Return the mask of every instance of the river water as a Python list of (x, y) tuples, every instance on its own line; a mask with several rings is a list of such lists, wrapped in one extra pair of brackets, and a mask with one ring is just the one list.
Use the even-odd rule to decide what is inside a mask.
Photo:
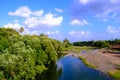
[(42, 75), (37, 76), (37, 79), (35, 80), (114, 80), (107, 75), (97, 70), (90, 68), (89, 68), (83, 64), (81, 60), (78, 58), (71, 56), (65, 56), (61, 58), (60, 58), (57, 62), (56, 64), (52, 64), (50, 65), (48, 70), (46, 72), (42, 73)]
[(58, 68), (57, 66), (58, 72), (60, 69), (61, 73), (58, 77), (58, 80), (114, 80), (112, 79), (107, 75), (97, 70), (89, 68), (83, 64), (81, 60), (78, 58), (71, 56), (67, 56), (63, 57), (59, 60), (57, 62)]

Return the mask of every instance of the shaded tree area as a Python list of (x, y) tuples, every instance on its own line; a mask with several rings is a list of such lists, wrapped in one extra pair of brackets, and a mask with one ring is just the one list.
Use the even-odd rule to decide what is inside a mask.
[[(47, 70), (51, 63), (53, 63), (52, 64), (56, 62), (58, 55), (59, 52), (60, 54), (63, 48), (63, 43), (57, 40), (51, 39), (44, 35), (43, 34), (39, 36), (35, 35), (21, 35), (16, 31), (14, 29), (10, 29), (0, 28), (0, 80), (5, 80), (3, 79), (10, 80), (28, 80), (35, 79), (36, 75), (40, 75), (42, 73)], [(21, 33), (23, 30), (24, 29), (21, 29)]]
[(73, 45), (76, 46), (91, 46), (101, 48), (110, 47), (112, 45), (120, 45), (120, 39), (116, 39), (114, 40), (104, 40), (92, 41), (94, 40), (90, 41), (83, 41), (73, 42)]

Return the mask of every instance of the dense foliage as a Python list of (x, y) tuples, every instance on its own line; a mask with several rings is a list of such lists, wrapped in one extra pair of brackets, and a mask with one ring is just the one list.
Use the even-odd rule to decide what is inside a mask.
[[(16, 31), (12, 29), (10, 29), (0, 28), (0, 80), (5, 80), (3, 79), (12, 80), (22, 80), (22, 79), (26, 80), (31, 79), (35, 79), (36, 75), (38, 75), (45, 71), (51, 63), (55, 63), (59, 52), (60, 53), (61, 53), (63, 44), (59, 41), (52, 39), (51, 39), (44, 35), (36, 36), (38, 35), (21, 35)], [(23, 29), (20, 30), (23, 31)]]
[(92, 46), (100, 48), (110, 47), (110, 45), (113, 45), (120, 44), (120, 39), (117, 39), (113, 40), (106, 40), (92, 41), (85, 41), (73, 42), (73, 45), (76, 46)]

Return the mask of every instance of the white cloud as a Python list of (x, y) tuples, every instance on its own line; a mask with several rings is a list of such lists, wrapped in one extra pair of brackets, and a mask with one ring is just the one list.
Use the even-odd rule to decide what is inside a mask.
[(78, 37), (82, 36), (87, 37), (87, 35), (91, 34), (90, 33), (89, 31), (78, 31), (80, 32), (75, 31), (71, 31), (70, 30), (69, 35), (73, 36)]
[(49, 31), (44, 34), (51, 35), (58, 34), (59, 33), (58, 29), (57, 31), (49, 32), (51, 31)]
[(39, 31), (38, 30), (34, 30), (29, 33), (33, 35), (35, 34), (36, 35), (40, 34), (39, 33)]
[(59, 8), (55, 8), (55, 11), (60, 12), (58, 13), (63, 13), (63, 10)]
[(90, 2), (95, 1), (93, 0), (79, 0), (80, 3), (85, 4), (86, 4)]
[(81, 31), (81, 34), (84, 35), (90, 34), (90, 32), (88, 31)]
[(30, 29), (24, 28), (24, 30), (23, 34), (31, 34), (31, 33)]
[(106, 17), (107, 18), (111, 12), (112, 15), (114, 11), (114, 9), (112, 8), (108, 8), (104, 10), (102, 11), (104, 12), (100, 12), (96, 14), (96, 17), (100, 17), (105, 18)]
[(33, 35), (39, 35), (41, 33), (37, 30), (33, 30), (26, 28), (24, 28), (24, 32), (22, 32), (22, 34), (26, 34)]
[(69, 35), (70, 40), (74, 41), (87, 40), (91, 40), (92, 36), (90, 31), (71, 31), (70, 30)]
[(89, 24), (88, 23), (85, 19), (81, 20), (76, 19), (72, 20), (69, 24), (73, 26), (75, 25), (82, 26)]
[(30, 17), (31, 11), (28, 7), (24, 6), (19, 8), (14, 12), (9, 12), (7, 13), (11, 16), (15, 16), (26, 17)]
[(63, 17), (62, 16), (58, 17), (54, 17), (54, 15), (49, 13), (48, 14), (47, 13), (41, 21), (42, 21), (42, 24), (44, 24), (48, 26), (59, 26), (61, 23), (63, 19)]
[(25, 6), (19, 8), (13, 12), (9, 12), (7, 13), (11, 16), (15, 16), (24, 17), (24, 21), (21, 21), (25, 23), (21, 23), (25, 26), (21, 26), (19, 23), (19, 20), (15, 20), (11, 23), (9, 23), (3, 26), (6, 28), (13, 28), (17, 30), (18, 30), (22, 27), (24, 27), (24, 32), (21, 34), (28, 34), (32, 35), (33, 34), (37, 34), (37, 35), (41, 33), (45, 33), (46, 32), (46, 34), (50, 35), (52, 38), (51, 34), (52, 36), (53, 34), (54, 38), (59, 36), (56, 35), (59, 34), (59, 31), (54, 31), (50, 32), (50, 31), (47, 32), (45, 31), (52, 28), (53, 27), (60, 26), (63, 20), (63, 17), (61, 16), (57, 16), (56, 14), (48, 13), (43, 13), (45, 12), (41, 9), (42, 10), (37, 10), (33, 11), (27, 7)]
[(43, 34), (45, 34), (49, 36), (50, 38), (63, 41), (64, 37), (62, 33), (60, 31), (56, 30), (54, 31), (48, 31)]
[[(98, 7), (97, 13), (98, 12), (96, 15), (96, 17), (99, 17), (106, 18), (104, 17), (109, 18), (117, 18), (117, 14), (118, 16), (120, 14), (119, 9), (120, 11), (120, 1), (118, 0), (104, 0), (102, 1), (103, 0), (100, 1), (101, 5), (99, 6)], [(98, 3), (97, 1), (93, 4)], [(100, 6), (101, 6), (101, 7), (100, 8)]]
[(55, 26), (59, 26), (61, 23), (63, 19), (63, 17), (62, 16), (56, 17), (52, 14), (50, 13), (46, 14), (45, 16), (39, 17), (31, 17), (26, 19), (24, 23), (30, 28), (34, 28), (42, 26), (42, 27), (45, 26), (50, 27)]
[(9, 23), (3, 26), (6, 28), (12, 28), (16, 30), (18, 30), (22, 27), (23, 27), (25, 26), (21, 26), (19, 23), (13, 23), (15, 24)]
[(31, 11), (27, 6), (23, 6), (19, 8), (14, 12), (8, 12), (8, 15), (13, 16), (28, 17), (32, 16), (30, 15), (36, 16), (40, 16), (45, 12), (42, 10)]
[(120, 12), (119, 13), (120, 9), (120, 1), (118, 0), (74, 0), (74, 2), (72, 6), (71, 7), (71, 11), (72, 17), (76, 18), (77, 17), (83, 17), (83, 18), (87, 16), (96, 17), (96, 18), (100, 18), (104, 19), (105, 18), (109, 20), (114, 18), (115, 20), (119, 20)]
[(75, 31), (70, 31), (70, 33), (68, 34), (72, 35), (76, 33)]
[(80, 24), (79, 20), (75, 19), (71, 21), (70, 24), (71, 25), (80, 25)]
[(32, 15), (36, 16), (40, 16), (45, 12), (42, 10), (38, 10), (36, 11), (31, 13)]
[(18, 30), (22, 27), (24, 28), (24, 32), (21, 33), (24, 34), (28, 34), (32, 35), (35, 34), (39, 34), (39, 31), (37, 30), (31, 30), (23, 26), (22, 26), (18, 23), (15, 23), (11, 24), (13, 23), (9, 23), (3, 26), (6, 28), (12, 28), (18, 31), (20, 31)]
[(120, 34), (119, 36), (120, 32), (120, 27), (118, 27), (108, 26), (106, 30), (103, 34), (99, 34), (98, 37), (96, 37), (97, 40), (99, 36), (99, 39), (106, 40), (116, 39), (120, 38)]
[(88, 3), (89, 0), (79, 0), (81, 4), (82, 3), (84, 4)]
[[(8, 12), (8, 14), (12, 16), (16, 16), (25, 17), (25, 21), (24, 22), (27, 27), (32, 28), (38, 28), (42, 26), (43, 27), (47, 27), (58, 26), (62, 23), (63, 17), (61, 16), (55, 16), (55, 15), (50, 13), (44, 14), (44, 11), (42, 10), (31, 11), (28, 7), (24, 6), (23, 6), (19, 8), (14, 12)], [(63, 10), (61, 9), (55, 8), (56, 10), (61, 11)]]
[(108, 26), (107, 29), (108, 33), (113, 34), (119, 34), (120, 32), (120, 26), (119, 28), (111, 27), (113, 26)]

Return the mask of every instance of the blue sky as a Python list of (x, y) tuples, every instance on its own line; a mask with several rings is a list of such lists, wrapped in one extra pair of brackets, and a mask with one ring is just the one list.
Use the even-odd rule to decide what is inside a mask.
[(0, 27), (11, 28), (15, 28), (13, 29), (19, 30), (20, 27), (24, 27), (25, 32), (24, 30), (23, 34), (36, 34), (38, 35), (42, 33), (47, 34), (49, 37), (60, 40), (64, 40), (64, 38), (68, 38), (71, 42), (76, 41), (81, 41), (86, 40), (84, 41), (93, 40), (103, 40), (120, 39), (120, 1), (118, 0), (0, 0)]

